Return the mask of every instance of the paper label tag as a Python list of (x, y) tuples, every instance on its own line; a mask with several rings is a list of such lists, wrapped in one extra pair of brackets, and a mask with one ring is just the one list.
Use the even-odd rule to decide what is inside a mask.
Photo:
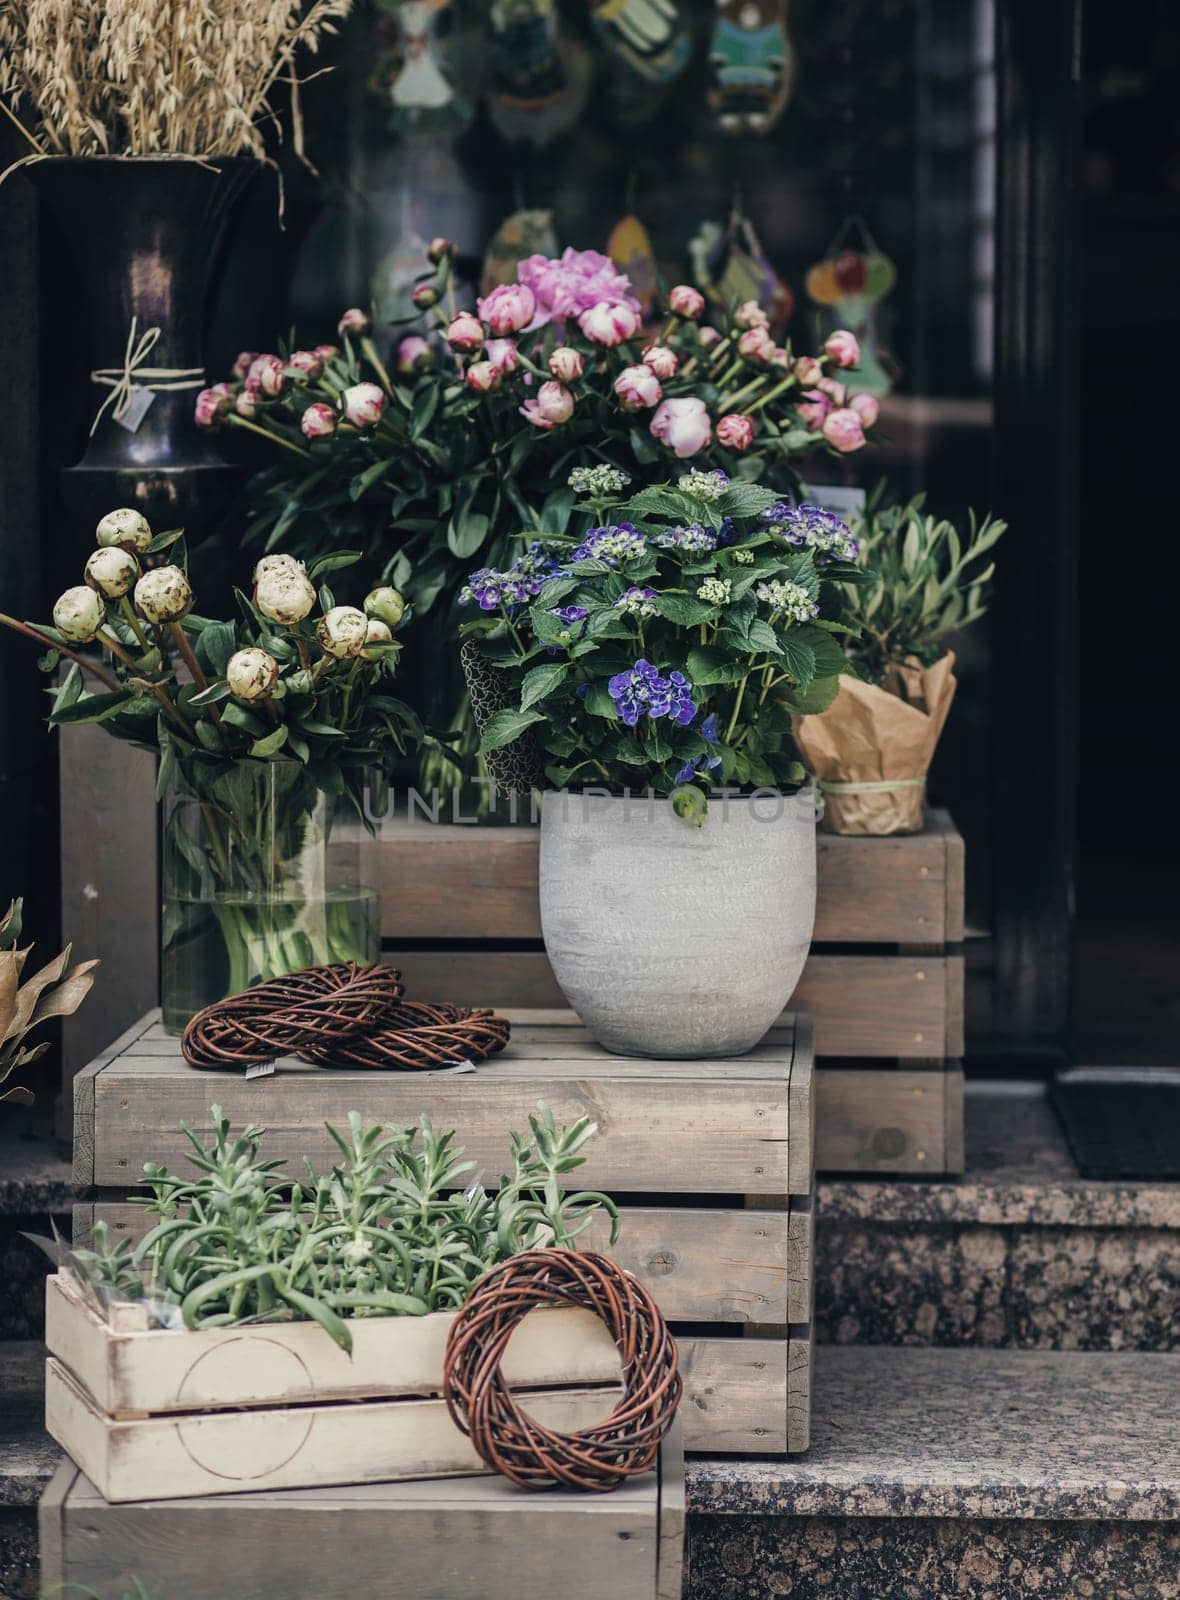
[(274, 1061), (252, 1064), (246, 1068), (245, 1075), (247, 1080), (273, 1075), (275, 1071), (275, 1065)]
[(121, 416), (117, 418), (120, 426), (132, 433), (137, 431), (155, 399), (155, 393), (151, 389), (137, 385), (132, 387), (126, 406)]
[(445, 1066), (428, 1071), (425, 1076), (455, 1075), (477, 1071), (475, 1063), (467, 1059), (460, 1059)]

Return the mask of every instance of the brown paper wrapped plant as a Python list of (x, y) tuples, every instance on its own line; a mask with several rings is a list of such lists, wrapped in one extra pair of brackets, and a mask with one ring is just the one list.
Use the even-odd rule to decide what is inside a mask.
[(962, 538), (952, 523), (925, 512), (923, 495), (904, 505), (881, 506), (879, 493), (870, 499), (856, 532), (868, 578), (850, 591), (848, 621), (860, 627), (860, 637), (848, 652), (854, 675), (842, 676), (838, 695), (825, 712), (795, 719), (794, 737), (824, 799), (823, 827), (835, 833), (881, 835), (916, 832), (923, 827), (926, 775), (955, 693), (954, 654), (945, 647), (946, 637), (978, 620), (986, 611), (994, 563), (985, 558), (1007, 527), (1000, 519), (970, 517), (967, 535)]
[(92, 986), (96, 959), (69, 966), (71, 946), (22, 983), (22, 973), (32, 946), (18, 949), (22, 920), (22, 901), (14, 900), (0, 919), (0, 1102), (32, 1104), (33, 1094), (24, 1086), (2, 1087), (13, 1072), (41, 1057), (49, 1049), (52, 1041), (45, 1040), (29, 1047), (23, 1043), (28, 1034), (41, 1023), (52, 1018), (68, 1016), (77, 1010)]

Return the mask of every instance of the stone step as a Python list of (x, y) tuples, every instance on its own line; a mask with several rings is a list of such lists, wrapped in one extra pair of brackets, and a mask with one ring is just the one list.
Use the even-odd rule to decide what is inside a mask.
[[(687, 1463), (689, 1540), (685, 1600), (1023, 1600), (1175, 1600), (1180, 1593), (1180, 1354), (828, 1347), (817, 1351), (812, 1448), (805, 1457), (777, 1460), (702, 1459)], [(31, 1560), (36, 1501), (58, 1457), (39, 1425), (40, 1348), (0, 1345), (0, 1380), (13, 1398), (0, 1433), (0, 1596), (33, 1596)], [(358, 1583), (354, 1600), (369, 1600), (370, 1592)]]

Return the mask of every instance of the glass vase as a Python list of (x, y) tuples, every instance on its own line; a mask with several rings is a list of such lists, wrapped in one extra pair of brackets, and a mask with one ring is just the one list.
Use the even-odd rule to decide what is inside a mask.
[(360, 882), (362, 826), (357, 818), (338, 813), (337, 801), (302, 763), (243, 760), (190, 776), (182, 773), (164, 800), (162, 867), (163, 906), (161, 984), (164, 1025), (169, 1032), (180, 1032), (196, 1010), (258, 982), (312, 965), (344, 961), (366, 963), (379, 959), (380, 937), (377, 894)]

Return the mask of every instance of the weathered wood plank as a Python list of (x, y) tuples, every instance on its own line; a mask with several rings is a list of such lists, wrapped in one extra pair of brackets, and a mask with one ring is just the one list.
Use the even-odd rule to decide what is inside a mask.
[(656, 1600), (681, 1600), (684, 1572), (684, 1549), (686, 1518), (686, 1497), (682, 1427), (678, 1417), (662, 1443), (659, 1459), (659, 1537), (657, 1567)]
[(91, 1186), (94, 1182), (94, 1125), (95, 1105), (94, 1086), (97, 1075), (155, 1024), (159, 1012), (151, 1011), (142, 1016), (117, 1037), (109, 1046), (78, 1071), (73, 1080), (73, 1126), (72, 1182), (80, 1186)]
[(79, 1476), (78, 1470), (68, 1458), (62, 1460), (38, 1504), (38, 1534), (40, 1561), (41, 1593), (47, 1595), (63, 1592), (66, 1584), (66, 1504)]
[(757, 1454), (780, 1453), (792, 1448), (788, 1435), (787, 1357), (789, 1344), (785, 1338), (689, 1338), (678, 1340), (686, 1395), (681, 1410), (685, 1448), (688, 1452)]
[[(367, 844), (367, 879), (382, 891), (383, 936), (394, 941), (513, 939), (541, 938), (538, 898), (539, 829), (526, 826), (475, 827), (431, 825), (428, 821), (399, 819), (383, 824), (379, 837)], [(958, 838), (945, 814), (934, 812), (924, 834), (884, 839), (867, 839), (820, 834), (817, 839), (818, 884), (815, 938), (818, 942), (849, 943), (942, 942), (947, 939), (947, 912), (956, 892), (948, 880), (947, 838)]]
[(948, 1171), (946, 1071), (934, 1070), (825, 1068), (821, 1065), (815, 1074), (816, 1170), (826, 1172), (885, 1172), (923, 1174)]
[[(786, 1213), (676, 1207), (623, 1206), (620, 1239), (610, 1247), (608, 1225), (598, 1223), (584, 1235), (587, 1246), (604, 1250), (645, 1282), (668, 1319), (679, 1322), (784, 1322), (809, 1320), (810, 1310), (801, 1317), (789, 1310), (789, 1297), (798, 1290), (789, 1273), (798, 1268), (804, 1243), (798, 1223), (793, 1226)], [(140, 1206), (99, 1196), (97, 1202), (77, 1204), (74, 1209), (74, 1244), (86, 1245), (94, 1221), (105, 1221), (114, 1238), (140, 1239), (155, 1220)]]
[[(809, 1011), (815, 1019), (815, 1050), (819, 1057), (927, 1059), (947, 1055), (947, 957), (833, 955), (812, 953), (791, 1002), (792, 1012)], [(505, 1007), (562, 1008), (566, 1003), (543, 951), (494, 951), (475, 947), (468, 951), (388, 950), (384, 958), (402, 971), (410, 994), (428, 1000), (462, 999), (464, 1003)]]
[(810, 1439), (811, 1396), (813, 1375), (814, 1343), (810, 1331), (793, 1330), (787, 1357), (787, 1452), (794, 1453), (804, 1451), (809, 1447)]
[(785, 1321), (790, 1324), (810, 1323), (813, 1316), (814, 1250), (814, 1211), (811, 1198), (792, 1196), (788, 1214), (787, 1301)]
[(807, 1195), (813, 1191), (815, 1162), (814, 1033), (813, 1019), (806, 1012), (797, 1015), (788, 1093), (790, 1138), (788, 1153), (788, 1194)]
[(946, 1145), (944, 1157), (944, 1169), (948, 1174), (961, 1175), (966, 1170), (965, 1143), (964, 1095), (964, 1076), (960, 1062), (948, 1062), (944, 1076)]

